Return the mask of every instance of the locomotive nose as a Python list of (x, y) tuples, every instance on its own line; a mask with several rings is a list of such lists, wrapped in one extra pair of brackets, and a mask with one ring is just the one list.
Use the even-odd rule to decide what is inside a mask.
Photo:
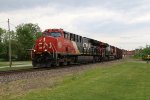
[(51, 37), (46, 37), (44, 36), (40, 38), (37, 42), (36, 48), (35, 48), (37, 52), (50, 52), (53, 50), (51, 50), (55, 45), (57, 40), (55, 38)]

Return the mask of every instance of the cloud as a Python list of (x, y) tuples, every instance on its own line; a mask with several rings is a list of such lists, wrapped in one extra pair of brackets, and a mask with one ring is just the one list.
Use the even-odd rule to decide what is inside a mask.
[(48, 0), (0, 0), (0, 12), (3, 12), (7, 11), (7, 12), (16, 10), (25, 9), (30, 9), (38, 6), (42, 6), (47, 5)]
[[(7, 21), (7, 18), (10, 18), (10, 22), (14, 25), (17, 25), (23, 23), (37, 23), (42, 29), (43, 30), (49, 28), (62, 28), (66, 30), (67, 31), (72, 32), (77, 34), (95, 39), (126, 49), (132, 49), (137, 47), (140, 45), (145, 45), (146, 43), (150, 43), (149, 39), (150, 35), (149, 36), (150, 28), (149, 30), (150, 22), (150, 1), (148, 0), (113, 0), (88, 0), (84, 1), (78, 0), (42, 0), (6, 0), (1, 0), (0, 3), (0, 22), (3, 21)], [(5, 22), (4, 24), (0, 23), (0, 27), (4, 27), (7, 28), (7, 23)], [(12, 29), (15, 29), (15, 26), (11, 26)], [(142, 38), (141, 36), (142, 33)]]
[(131, 0), (133, 1), (127, 0), (112, 0), (114, 1), (110, 0), (88, 0), (84, 1), (78, 0), (18, 0), (20, 1), (16, 0), (1, 0), (0, 3), (1, 12), (2, 11), (8, 11), (12, 10), (25, 9), (38, 7), (53, 6), (51, 7), (55, 6), (58, 8), (56, 9), (64, 10), (62, 9), (68, 10), (72, 8), (76, 9), (80, 8), (79, 9), (87, 7), (99, 7), (111, 9), (110, 8), (113, 10), (121, 10), (123, 11), (135, 9), (139, 7), (139, 6), (141, 7), (143, 5), (147, 5), (148, 7), (149, 0)]

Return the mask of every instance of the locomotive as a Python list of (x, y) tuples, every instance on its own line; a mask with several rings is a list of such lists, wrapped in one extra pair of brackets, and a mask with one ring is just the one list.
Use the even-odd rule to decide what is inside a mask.
[(33, 67), (49, 67), (53, 65), (53, 66), (68, 65), (72, 63), (81, 63), (94, 62), (107, 61), (117, 59), (121, 59), (122, 57), (122, 50), (114, 46), (112, 46), (106, 43), (89, 38), (85, 37), (83, 37), (79, 35), (65, 31), (62, 29), (46, 29), (41, 37), (37, 39), (35, 44), (31, 52), (32, 63)]

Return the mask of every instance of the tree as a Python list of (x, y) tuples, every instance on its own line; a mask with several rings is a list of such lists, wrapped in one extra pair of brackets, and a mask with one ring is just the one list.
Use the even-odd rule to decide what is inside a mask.
[(2, 38), (3, 30), (4, 29), (0, 28), (0, 55), (2, 51)]
[(14, 31), (10, 31), (10, 34), (9, 32), (5, 30), (2, 37), (2, 44), (3, 48), (2, 46), (1, 58), (5, 59), (6, 60), (10, 59), (9, 58), (9, 33), (10, 35), (11, 38), (10, 38), (12, 50), (12, 58), (15, 58), (16, 54), (17, 50), (16, 52), (17, 48), (15, 47), (17, 47), (16, 34)]
[(29, 59), (30, 55), (30, 51), (27, 50), (32, 49), (36, 39), (37, 38), (40, 36), (41, 36), (41, 32), (40, 27), (36, 24), (29, 23), (25, 24), (21, 24), (16, 27), (16, 34), (17, 32), (16, 37), (18, 44), (18, 48), (17, 53), (19, 61), (20, 60), (25, 60)]
[(3, 41), (4, 37), (4, 34), (5, 36), (6, 30), (1, 28), (0, 29), (0, 58), (3, 58), (3, 56), (2, 56), (5, 50), (4, 47), (4, 39)]
[(4, 31), (1, 27), (0, 29), (0, 44), (2, 41), (2, 35)]
[(150, 55), (150, 46), (146, 46), (145, 48), (137, 50), (139, 51), (137, 53), (136, 51), (135, 57), (140, 58), (138, 57), (143, 58), (145, 56)]

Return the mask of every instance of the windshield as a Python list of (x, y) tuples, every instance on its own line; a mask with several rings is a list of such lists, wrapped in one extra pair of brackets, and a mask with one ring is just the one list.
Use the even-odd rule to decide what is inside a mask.
[(50, 36), (56, 37), (60, 37), (61, 35), (61, 33), (57, 32), (52, 32), (51, 31)]
[(47, 36), (60, 37), (61, 35), (62, 34), (58, 32), (54, 32), (48, 33), (50, 32), (45, 32), (45, 34), (43, 35)]

